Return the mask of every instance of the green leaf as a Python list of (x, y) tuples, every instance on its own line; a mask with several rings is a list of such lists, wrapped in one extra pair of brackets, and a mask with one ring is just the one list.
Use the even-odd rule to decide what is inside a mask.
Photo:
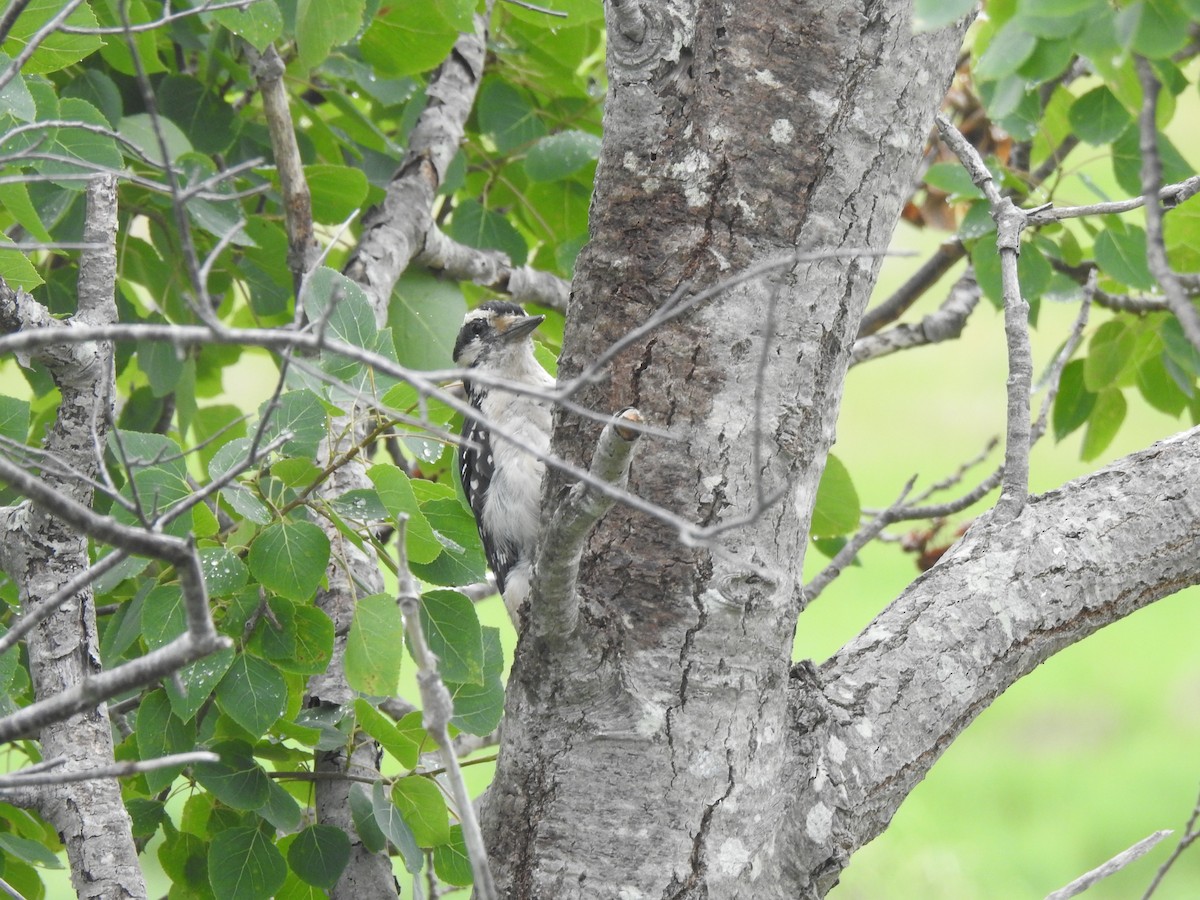
[(973, 11), (976, 5), (974, 0), (915, 0), (914, 7), (914, 30), (918, 32), (937, 29), (952, 23)]
[(968, 172), (958, 162), (947, 162), (931, 165), (925, 174), (925, 183), (951, 196), (979, 198), (983, 197), (983, 193), (973, 182)]
[(1149, 291), (1154, 285), (1154, 280), (1150, 273), (1147, 258), (1145, 231), (1136, 226), (1127, 226), (1122, 232), (1110, 227), (1102, 231), (1096, 239), (1094, 249), (1097, 262), (1107, 274), (1132, 287)]
[(439, 879), (448, 884), (458, 886), (470, 886), (473, 882), (473, 875), (461, 825), (453, 825), (451, 829), (450, 840), (446, 843), (435, 847), (433, 851), (433, 863), (435, 873)]
[(309, 522), (284, 521), (270, 526), (260, 533), (250, 548), (247, 560), (251, 574), (269, 590), (294, 600), (303, 601), (312, 597), (323, 578), (330, 553), (329, 540), (319, 527)]
[(365, 174), (357, 168), (324, 164), (316, 164), (303, 167), (311, 195), (313, 216), (316, 221), (331, 224), (339, 224), (361, 207), (367, 195), (369, 185)]
[(160, 110), (181, 128), (195, 150), (208, 154), (223, 153), (232, 145), (240, 130), (240, 123), (231, 107), (205, 88), (203, 83), (193, 77), (172, 73), (161, 80), (156, 89)]
[[(362, 783), (351, 784), (349, 798), (352, 817), (356, 830), (363, 845), (369, 852), (376, 853), (382, 852), (387, 844), (387, 839), (381, 830), (374, 813), (372, 790)], [(378, 790), (382, 790), (382, 785), (377, 783), (373, 786)]]
[(298, 63), (305, 70), (312, 68), (324, 61), (332, 48), (350, 41), (357, 33), (362, 23), (366, 0), (297, 0), (295, 17), (295, 33), (299, 52)]
[(526, 95), (506, 81), (490, 76), (481, 85), (475, 108), (481, 132), (490, 136), (501, 153), (512, 151), (533, 143), (545, 134), (545, 128), (536, 108)]
[(285, 880), (287, 869), (283, 856), (261, 829), (251, 826), (240, 826), (220, 831), (214, 836), (208, 858), (208, 877), (214, 893), (225, 900), (269, 900)]
[(400, 811), (390, 798), (384, 784), (376, 782), (373, 786), (370, 797), (373, 819), (382, 833), (400, 852), (406, 868), (410, 873), (415, 874), (421, 870), (424, 862), (424, 855), (419, 847), (410, 825), (405, 821)]
[(1179, 416), (1187, 406), (1187, 397), (1172, 377), (1165, 364), (1162, 353), (1145, 359), (1137, 371), (1137, 386), (1142, 395), (1151, 406), (1171, 416)]
[(419, 776), (410, 776), (396, 780), (391, 792), (392, 801), (411, 830), (418, 846), (428, 848), (446, 843), (450, 840), (448, 809), (441, 791), (433, 781)]
[(812, 535), (818, 537), (828, 537), (851, 533), (858, 528), (861, 515), (860, 502), (848, 470), (836, 456), (829, 454), (825, 468), (818, 486), (810, 530)]
[(499, 629), (494, 627), (484, 627), (482, 631), (484, 649), (483, 668), (484, 679), (482, 684), (448, 684), (454, 703), (453, 725), (462, 731), (481, 736), (489, 734), (499, 725), (503, 713), (504, 701), (504, 658)]
[(4, 248), (7, 239), (0, 239), (0, 276), (13, 288), (17, 288), (27, 291), (31, 291), (45, 283), (40, 275), (26, 256), (20, 250)]
[(242, 653), (235, 660), (216, 690), (216, 701), (221, 710), (243, 728), (254, 738), (261, 737), (284, 712), (287, 700), (287, 685), (279, 670), (265, 660)]
[(200, 549), (201, 566), (210, 596), (217, 597), (226, 596), (240, 590), (248, 581), (249, 575), (245, 564), (237, 555), (222, 547), (208, 547)]
[(453, 367), (452, 354), (453, 346), (466, 309), (461, 288), (453, 282), (435, 277), (429, 273), (409, 269), (397, 284), (388, 311), (388, 323), (392, 331), (399, 361), (411, 368), (427, 370)]
[[(63, 125), (56, 130), (54, 145), (47, 150), (65, 160), (46, 160), (38, 164), (40, 171), (47, 175), (75, 175), (94, 172), (97, 167), (118, 171), (122, 165), (122, 156), (113, 138), (81, 127)], [(98, 109), (87, 101), (76, 98), (64, 98), (60, 104), (60, 115), (62, 119), (107, 129), (108, 121)], [(61, 179), (54, 182), (68, 190), (83, 191), (87, 181), (75, 179)], [(80, 160), (77, 164), (69, 160)]]
[(58, 869), (63, 868), (63, 864), (53, 852), (42, 843), (7, 832), (0, 832), (0, 849), (9, 854), (32, 865), (48, 869)]
[[(1141, 158), (1138, 129), (1130, 127), (1112, 145), (1113, 170), (1119, 187), (1129, 195), (1136, 196), (1141, 194)], [(1163, 183), (1182, 182), (1193, 174), (1191, 167), (1167, 136), (1159, 132), (1158, 137), (1158, 149), (1163, 168)]]
[(397, 522), (403, 515), (408, 517), (405, 529), (405, 547), (410, 562), (421, 563), (431, 563), (442, 551), (442, 546), (420, 508), (407, 474), (392, 464), (378, 464), (367, 470), (367, 475), (375, 485), (380, 500), (387, 511)]
[(443, 680), (447, 682), (482, 684), (484, 651), (482, 632), (474, 604), (463, 595), (453, 591), (435, 590), (423, 594), (420, 612), (421, 623), (430, 649), (439, 660), (438, 669)]
[(291, 436), (281, 447), (282, 452), (290, 456), (314, 457), (321, 441), (326, 437), (328, 414), (319, 397), (309, 390), (293, 390), (280, 395), (276, 406), (271, 410), (268, 399), (259, 408), (260, 417), (270, 415), (270, 420), (265, 429), (262, 443), (268, 443), (285, 432), (290, 432)]
[(245, 9), (228, 8), (214, 12), (214, 18), (226, 28), (243, 38), (261, 52), (265, 50), (268, 44), (280, 37), (283, 31), (283, 19), (278, 6), (275, 0), (258, 0)]
[(256, 811), (275, 828), (277, 832), (290, 833), (298, 829), (303, 821), (303, 813), (296, 799), (274, 779), (269, 779), (269, 789), (268, 800)]
[[(23, 75), (45, 74), (63, 69), (83, 59), (104, 45), (104, 41), (96, 34), (77, 34), (54, 30), (49, 33), (22, 67)], [(14, 59), (30, 44), (31, 40), (63, 7), (61, 0), (31, 0), (14, 22), (3, 47), (5, 53)], [(64, 24), (77, 28), (94, 29), (99, 25), (90, 6), (84, 3), (76, 8), (65, 20)]]
[[(196, 731), (194, 723), (185, 723), (171, 713), (170, 704), (165, 691), (159, 689), (151, 692), (143, 698), (138, 708), (135, 736), (140, 759), (148, 761), (172, 754), (187, 752), (195, 748)], [(154, 794), (170, 786), (185, 767), (181, 765), (164, 769), (155, 769), (143, 773), (148, 789)]]
[(359, 697), (353, 702), (358, 726), (382, 746), (385, 751), (401, 764), (403, 768), (411, 770), (416, 767), (419, 760), (420, 746), (408, 733), (403, 732), (365, 699)]
[(583, 131), (571, 130), (540, 138), (530, 149), (524, 163), (527, 176), (534, 181), (552, 181), (567, 177), (598, 158), (601, 142), (599, 137)]
[(164, 646), (182, 635), (186, 630), (186, 618), (181, 589), (178, 584), (167, 584), (154, 587), (145, 598), (141, 614), (142, 631), (149, 649), (153, 650)]
[(30, 420), (30, 405), (28, 401), (18, 399), (13, 397), (0, 395), (0, 436), (19, 444), (24, 444), (28, 435)]
[(191, 886), (190, 893), (184, 895), (185, 900), (207, 900), (214, 897), (208, 884), (207, 861), (210, 847), (207, 841), (189, 832), (175, 830), (168, 819), (164, 824), (165, 840), (158, 850), (159, 861), (164, 871), (177, 886)]
[(361, 38), (359, 47), (364, 59), (372, 65), (379, 76), (388, 77), (419, 74), (440, 64), (450, 51), (458, 37), (458, 30), (439, 13), (437, 5), (426, 0), (395, 0), (376, 16)]
[(359, 599), (356, 605), (346, 648), (345, 661), (346, 678), (351, 688), (369, 696), (393, 696), (397, 690), (403, 652), (403, 629), (401, 616), (394, 598), (384, 593)]
[(1090, 461), (1100, 456), (1109, 445), (1115, 436), (1126, 415), (1127, 405), (1122, 392), (1116, 388), (1109, 388), (1096, 395), (1095, 406), (1089, 418), (1081, 452), (1081, 460)]
[(178, 678), (167, 680), (165, 684), (167, 694), (174, 714), (183, 721), (191, 720), (210, 696), (213, 690), (223, 677), (233, 663), (235, 651), (232, 647), (227, 647), (180, 670)]
[(220, 763), (198, 763), (194, 768), (196, 780), (221, 802), (235, 809), (254, 810), (262, 806), (269, 798), (269, 779), (265, 771), (255, 762), (250, 746), (243, 741), (225, 741), (210, 748), (220, 756)]
[(1100, 326), (1091, 339), (1084, 367), (1084, 384), (1088, 390), (1097, 393), (1115, 383), (1132, 359), (1137, 340), (1137, 331), (1127, 325), (1124, 319), (1113, 319)]
[[(331, 659), (334, 640), (334, 625), (328, 614), (313, 606), (300, 605), (289, 608), (291, 617), (289, 635), (291, 640), (286, 642), (274, 640), (277, 634), (270, 626), (264, 633), (263, 647), (264, 655), (283, 671), (301, 675), (321, 674), (327, 669)], [(288, 602), (280, 598), (272, 598), (271, 607)]]
[(457, 498), (446, 497), (422, 502), (422, 509), (443, 548), (442, 552), (432, 563), (424, 565), (413, 562), (411, 566), (417, 576), (430, 583), (445, 586), (455, 586), (474, 583), (484, 579), (486, 566), (474, 518)]
[[(161, 165), (163, 156), (161, 148), (155, 133), (153, 121), (149, 115), (144, 113), (138, 113), (121, 118), (118, 130), (122, 137), (133, 144), (147, 157), (156, 164)], [(191, 145), (183, 131), (169, 119), (159, 118), (159, 128), (164, 136), (168, 152), (172, 159), (177, 159), (192, 151)]]
[(1074, 101), (1068, 113), (1068, 118), (1074, 132), (1082, 139), (1098, 146), (1105, 145), (1116, 139), (1129, 125), (1132, 120), (1131, 115), (1107, 86), (1101, 85), (1088, 92)]
[[(4, 110), (9, 115), (21, 122), (31, 122), (36, 119), (37, 111), (33, 97), (23, 77), (18, 72), (0, 91), (0, 110)], [(0, 72), (7, 71), (13, 61), (6, 53), (0, 53)], [(40, 241), (48, 239), (39, 236)]]
[(1006, 23), (997, 31), (974, 67), (974, 74), (976, 78), (984, 80), (998, 79), (1013, 73), (1032, 55), (1037, 43), (1037, 37), (1026, 30), (1019, 19), (1015, 18)]
[(466, 199), (456, 206), (447, 231), (452, 238), (468, 246), (480, 249), (495, 249), (504, 252), (515, 266), (526, 263), (528, 249), (525, 240), (505, 216), (486, 208), (474, 199)]
[(1059, 388), (1053, 408), (1052, 423), (1056, 440), (1061, 440), (1083, 424), (1091, 413), (1096, 401), (1096, 394), (1086, 388), (1084, 372), (1085, 360), (1073, 360), (1065, 366), (1060, 377)]
[(1118, 12), (1116, 18), (1116, 29), (1118, 38), (1123, 46), (1143, 56), (1154, 59), (1168, 57), (1183, 47), (1188, 41), (1189, 17), (1176, 0), (1135, 0)]
[[(42, 221), (39, 213), (31, 199), (26, 185), (19, 183), (0, 184), (0, 208), (4, 209), (37, 240), (52, 243), (52, 237)], [(29, 265), (23, 254), (15, 250), (6, 250), (5, 254), (16, 254)], [(39, 284), (43, 283), (41, 277), (34, 272), (34, 276)], [(0, 93), (0, 107), (3, 103), (3, 97)], [(0, 244), (9, 243), (6, 237)], [(0, 60), (0, 68), (4, 65)]]
[(351, 851), (349, 838), (343, 830), (334, 826), (317, 824), (310, 826), (299, 833), (288, 848), (287, 857), (289, 866), (305, 882), (321, 888), (332, 888), (349, 862)]
[(451, 723), (461, 731), (480, 736), (488, 735), (497, 728), (503, 715), (504, 699), (504, 683), (498, 675), (487, 675), (482, 684), (447, 684), (454, 702), (454, 716)]

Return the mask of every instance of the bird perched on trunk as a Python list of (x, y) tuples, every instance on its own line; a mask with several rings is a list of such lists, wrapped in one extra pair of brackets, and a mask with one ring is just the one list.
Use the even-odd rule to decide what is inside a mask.
[[(507, 384), (545, 392), (554, 389), (555, 381), (534, 358), (532, 335), (545, 316), (527, 314), (518, 304), (502, 301), (488, 301), (466, 314), (454, 347), (454, 362), (470, 372), (463, 379), (467, 399), (480, 418), (464, 417), (459, 450), (459, 470), (463, 489), (476, 520), (483, 548), (513, 621), (528, 597), (540, 517), (540, 494), (545, 465), (537, 455), (548, 452), (552, 412), (547, 399), (504, 389)], [(513, 439), (492, 436), (493, 424)], [(472, 372), (488, 375), (484, 383), (470, 377)]]

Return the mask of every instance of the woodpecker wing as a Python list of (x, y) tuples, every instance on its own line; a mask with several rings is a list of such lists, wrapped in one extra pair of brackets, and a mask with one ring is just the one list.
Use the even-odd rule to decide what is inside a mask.
[[(486, 495), (494, 473), (494, 457), (489, 430), (478, 421), (464, 421), (462, 432), (463, 441), (459, 449), (459, 473), (463, 489), (469, 505), (473, 513), (482, 539)], [(482, 540), (488, 564), (496, 577), (498, 588), (503, 592), (507, 575), (516, 560), (516, 548), (504, 541), (495, 543)]]

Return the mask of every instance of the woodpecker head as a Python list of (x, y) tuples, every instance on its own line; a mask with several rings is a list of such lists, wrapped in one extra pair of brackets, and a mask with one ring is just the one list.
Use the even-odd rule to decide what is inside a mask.
[(505, 301), (488, 301), (466, 314), (452, 354), (455, 364), (461, 367), (514, 368), (527, 355), (532, 358), (531, 333), (545, 320), (543, 315), (527, 315), (519, 305)]

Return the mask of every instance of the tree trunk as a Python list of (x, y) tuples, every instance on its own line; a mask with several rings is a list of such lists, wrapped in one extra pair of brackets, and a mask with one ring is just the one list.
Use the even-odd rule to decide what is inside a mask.
[[(631, 403), (674, 439), (647, 439), (631, 475), (632, 491), (705, 528), (751, 519), (707, 546), (686, 546), (677, 529), (618, 506), (596, 530), (580, 569), (580, 628), (565, 639), (539, 637), (536, 603), (511, 673), (500, 766), (488, 799), (486, 823), (499, 879), (512, 897), (789, 897), (822, 895), (849, 857), (827, 841), (825, 856), (793, 860), (802, 838), (781, 830), (800, 807), (786, 786), (823, 777), (802, 698), (818, 684), (805, 669), (790, 676), (792, 638), (801, 607), (800, 573), (815, 491), (833, 435), (848, 355), (878, 269), (877, 256), (798, 263), (771, 277), (741, 283), (630, 348), (612, 363), (610, 379), (581, 398), (594, 409), (615, 410)], [(613, 2), (608, 10), (610, 90), (588, 247), (580, 256), (559, 372), (561, 384), (680, 289), (685, 297), (756, 264), (799, 251), (884, 250), (911, 186), (933, 115), (953, 71), (962, 32), (912, 35), (908, 3), (704, 3), (645, 9), (641, 20)], [(594, 427), (560, 414), (553, 449), (578, 463), (588, 458)], [(545, 488), (552, 505), (565, 483), (553, 476)], [(783, 499), (762, 512), (762, 498), (782, 493)]]

